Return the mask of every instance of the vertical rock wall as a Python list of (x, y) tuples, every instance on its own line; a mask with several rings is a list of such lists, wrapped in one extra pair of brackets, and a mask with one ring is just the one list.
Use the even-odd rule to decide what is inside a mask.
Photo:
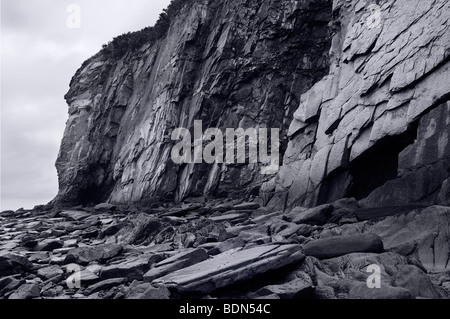
[(301, 103), (295, 114), (289, 130), (290, 141), (284, 159), (284, 165), (277, 177), (262, 187), (262, 196), (274, 207), (312, 206), (345, 197), (357, 197), (364, 206), (384, 206), (414, 203), (449, 203), (450, 150), (448, 143), (450, 117), (449, 113), (450, 83), (450, 2), (443, 0), (393, 0), (375, 1), (335, 0), (333, 6), (334, 18), (330, 73), (301, 97)]
[(171, 22), (167, 35), (154, 43), (147, 44), (135, 52), (131, 50), (118, 60), (100, 53), (85, 62), (73, 78), (66, 99), (69, 105), (69, 118), (57, 162), (60, 190), (55, 202), (64, 205), (94, 203), (108, 200), (115, 203), (133, 203), (149, 201), (159, 198), (180, 200), (186, 196), (247, 194), (255, 193), (268, 176), (260, 175), (260, 165), (251, 164), (239, 165), (175, 165), (169, 157), (172, 148), (171, 133), (177, 126), (192, 129), (194, 120), (203, 120), (203, 129), (210, 127), (228, 128), (269, 127), (281, 129), (283, 151), (287, 146), (287, 132), (292, 116), (300, 101), (300, 96), (328, 72), (329, 62), (328, 54), (330, 43), (328, 24), (331, 19), (331, 5), (330, 1), (229, 0), (219, 1), (197, 0), (188, 2)]

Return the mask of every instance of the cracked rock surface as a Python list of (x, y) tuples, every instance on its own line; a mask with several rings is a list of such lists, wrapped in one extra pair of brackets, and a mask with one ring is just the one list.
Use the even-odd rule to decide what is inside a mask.
[[(108, 211), (79, 206), (67, 211), (43, 206), (29, 211), (4, 212), (0, 214), (0, 297), (13, 299), (52, 298), (131, 299), (208, 298), (312, 298), (321, 299), (374, 298), (402, 299), (407, 298), (450, 298), (449, 254), (450, 208), (439, 206), (397, 209), (379, 208), (387, 212), (381, 217), (359, 219), (365, 208), (361, 208), (355, 199), (340, 200), (320, 209), (296, 208), (294, 212), (284, 211), (272, 212), (260, 206), (256, 201), (245, 203), (241, 200), (202, 201), (198, 200), (177, 205), (167, 204), (152, 208), (152, 213), (141, 212), (145, 209), (132, 206), (112, 206)], [(303, 224), (301, 219), (294, 221), (295, 213), (301, 210), (307, 216), (325, 210), (329, 217), (316, 223)], [(368, 289), (369, 265), (376, 265), (380, 268), (381, 289)], [(234, 211), (246, 208), (245, 219), (214, 219), (213, 216), (229, 215), (224, 207)], [(118, 231), (113, 234), (107, 230), (117, 224)], [(46, 243), (47, 249), (41, 250), (42, 242)], [(54, 242), (62, 243), (55, 246), (47, 245)]]

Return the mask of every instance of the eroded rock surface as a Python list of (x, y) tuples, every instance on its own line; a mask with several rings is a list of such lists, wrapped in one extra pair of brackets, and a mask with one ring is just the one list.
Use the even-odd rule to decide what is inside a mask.
[(343, 197), (356, 197), (365, 207), (381, 207), (413, 203), (448, 204), (449, 153), (448, 140), (450, 119), (448, 102), (450, 73), (449, 55), (450, 51), (450, 3), (445, 0), (396, 0), (384, 1), (372, 10), (367, 7), (372, 3), (354, 0), (334, 1), (335, 20), (331, 23), (335, 34), (332, 41), (330, 73), (303, 95), (289, 130), (290, 140), (284, 158), (284, 165), (276, 178), (262, 188), (264, 198), (271, 198), (269, 205), (275, 209), (317, 205), (330, 202)]
[(260, 174), (261, 165), (220, 164), (178, 165), (171, 160), (171, 149), (177, 143), (170, 140), (173, 130), (180, 127), (192, 129), (195, 120), (203, 120), (203, 131), (210, 127), (244, 129), (255, 127), (280, 128), (281, 148), (286, 149), (286, 134), (291, 117), (298, 105), (301, 95), (328, 72), (328, 54), (330, 39), (327, 25), (331, 18), (331, 3), (325, 0), (315, 1), (230, 0), (220, 1), (186, 1), (171, 23), (167, 35), (152, 43), (145, 43), (136, 51), (127, 50), (121, 58), (115, 59), (101, 52), (84, 63), (72, 80), (66, 99), (69, 106), (69, 117), (57, 162), (60, 190), (55, 202), (61, 205), (98, 204), (107, 201), (122, 204), (144, 202), (156, 197), (173, 200), (195, 195), (210, 194), (214, 195), (255, 193), (268, 176)]
[[(396, 211), (395, 215), (360, 221), (354, 217), (362, 210), (353, 198), (332, 203), (326, 208), (328, 220), (319, 219), (316, 223), (292, 222), (293, 214), (287, 211), (267, 212), (256, 202), (219, 200), (195, 204), (195, 209), (186, 209), (192, 202), (153, 207), (154, 214), (140, 212), (136, 207), (118, 206), (112, 211), (101, 211), (88, 207), (76, 207), (77, 211), (90, 215), (80, 220), (59, 210), (19, 210), (14, 214), (0, 214), (0, 298), (41, 298), (104, 299), (159, 299), (191, 297), (208, 298), (258, 298), (281, 299), (302, 298), (325, 299), (360, 298), (450, 298), (450, 277), (448, 273), (448, 241), (450, 209), (442, 206)], [(381, 289), (369, 289), (367, 283), (372, 272), (367, 268), (374, 265), (379, 266)], [(250, 211), (241, 219), (214, 219), (213, 216), (227, 215), (230, 208), (244, 208)], [(125, 231), (132, 234), (141, 233), (147, 228), (142, 225), (151, 225), (145, 239), (129, 244), (129, 237), (120, 235)], [(50, 242), (57, 240), (63, 242), (63, 247), (56, 246), (43, 250), (33, 249), (44, 239)], [(102, 230), (110, 225), (121, 225), (119, 232), (107, 235)], [(322, 209), (296, 208), (306, 216), (313, 216)], [(85, 237), (85, 229), (90, 229), (94, 235)], [(154, 229), (155, 221), (164, 226)]]

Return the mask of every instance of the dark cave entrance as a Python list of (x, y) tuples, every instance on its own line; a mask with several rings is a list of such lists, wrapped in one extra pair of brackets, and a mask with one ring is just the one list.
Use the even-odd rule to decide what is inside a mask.
[(79, 192), (78, 201), (79, 204), (85, 206), (91, 206), (96, 205), (103, 202), (107, 200), (108, 196), (104, 189), (100, 186), (92, 185), (90, 185), (83, 189)]
[(363, 199), (370, 195), (375, 189), (384, 185), (385, 183), (398, 177), (398, 158), (400, 153), (408, 146), (414, 143), (417, 137), (417, 125), (414, 125), (405, 132), (396, 136), (389, 136), (379, 141), (371, 148), (356, 159), (350, 164), (349, 171), (352, 178), (352, 182), (348, 192), (347, 197), (353, 197), (359, 200)]

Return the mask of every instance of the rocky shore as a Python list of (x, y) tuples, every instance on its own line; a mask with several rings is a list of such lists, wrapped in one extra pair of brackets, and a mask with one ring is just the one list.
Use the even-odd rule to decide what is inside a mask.
[[(0, 298), (7, 299), (156, 299), (202, 298), (289, 299), (297, 298), (316, 299), (380, 298), (388, 299), (431, 298), (450, 298), (449, 234), (450, 208), (439, 206), (424, 207), (420, 206), (387, 207), (368, 210), (360, 207), (355, 199), (347, 199), (310, 209), (298, 207), (291, 211), (270, 211), (260, 206), (259, 199), (247, 202), (240, 200), (208, 200), (197, 198), (179, 205), (155, 203), (146, 208), (103, 204), (92, 207), (74, 207), (69, 210), (53, 209), (43, 206), (30, 210), (7, 211), (0, 214)], [(381, 288), (369, 289), (367, 282), (371, 273), (367, 268), (372, 264), (380, 267)]]

